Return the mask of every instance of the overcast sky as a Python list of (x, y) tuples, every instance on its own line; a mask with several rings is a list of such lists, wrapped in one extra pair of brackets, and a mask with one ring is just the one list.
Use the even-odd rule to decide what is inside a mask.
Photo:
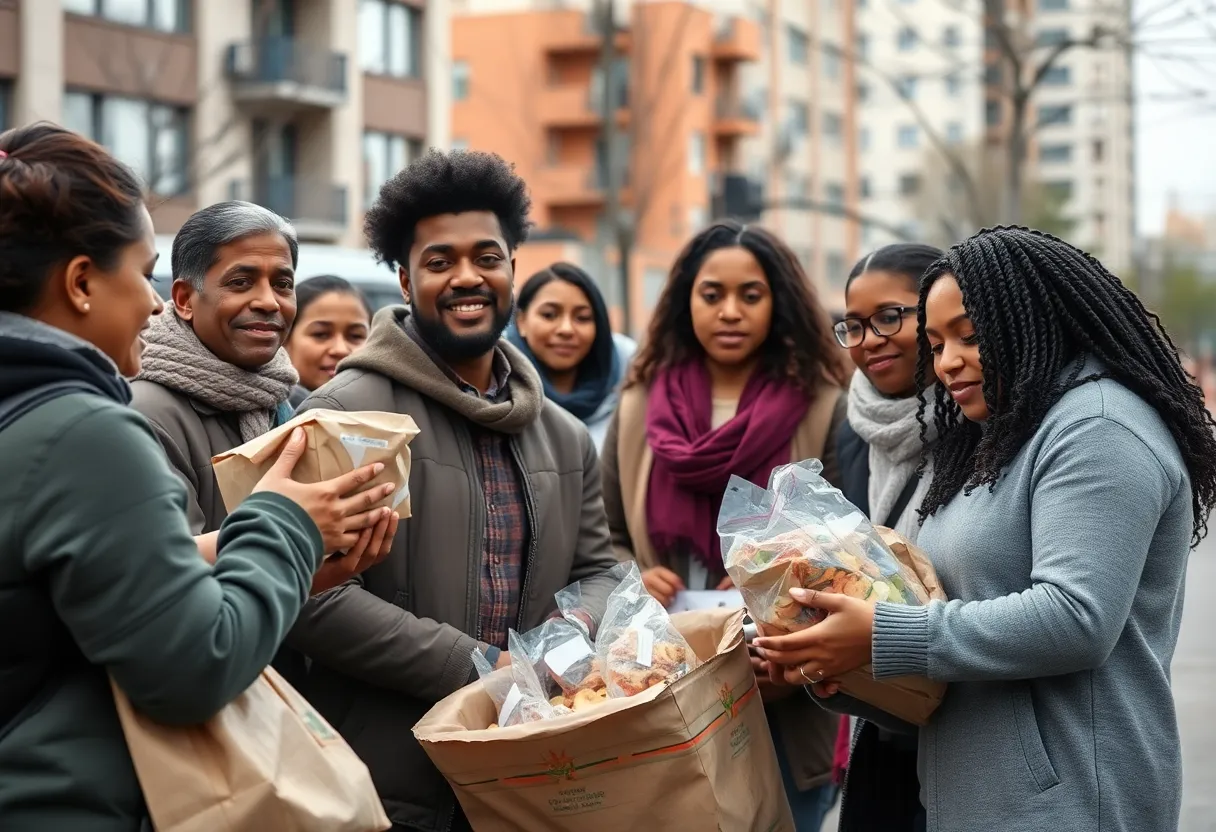
[(1170, 194), (1175, 193), (1183, 210), (1198, 213), (1216, 213), (1216, 0), (1133, 0), (1133, 20), (1144, 21), (1136, 38), (1139, 45), (1135, 62), (1138, 142), (1137, 149), (1137, 221), (1139, 234), (1158, 234), (1162, 228)]

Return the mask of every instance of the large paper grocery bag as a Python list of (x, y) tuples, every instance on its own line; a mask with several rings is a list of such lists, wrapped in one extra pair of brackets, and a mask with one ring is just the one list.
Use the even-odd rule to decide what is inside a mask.
[(391, 827), (365, 765), (310, 704), (270, 667), (249, 688), (208, 722), (194, 726), (164, 726), (137, 712), (117, 684), (112, 682), (115, 703), (154, 828), (162, 832), (380, 832)]
[(396, 509), (402, 518), (410, 517), (409, 477), (411, 460), (409, 444), (419, 431), (413, 419), (407, 415), (370, 411), (348, 412), (319, 409), (304, 412), (283, 425), (230, 451), (214, 456), (213, 463), (215, 477), (226, 507), (231, 512), (246, 498), (277, 459), (285, 442), (296, 427), (303, 427), (307, 438), (307, 446), (293, 473), (293, 478), (302, 483), (313, 483), (336, 477), (360, 467), (378, 462), (385, 463), (385, 469), (364, 489), (392, 482), (396, 487), (392, 495), (376, 504)]
[(473, 828), (479, 832), (522, 830), (530, 832), (617, 832), (646, 829), (715, 830), (722, 832), (791, 832), (794, 828), (763, 707), (742, 634), (743, 610), (709, 609), (674, 614), (671, 619), (704, 663), (672, 684), (557, 719), (489, 730), (484, 728), (496, 719), (494, 704), (478, 682), (440, 701), (413, 729), (416, 737), (452, 786)]

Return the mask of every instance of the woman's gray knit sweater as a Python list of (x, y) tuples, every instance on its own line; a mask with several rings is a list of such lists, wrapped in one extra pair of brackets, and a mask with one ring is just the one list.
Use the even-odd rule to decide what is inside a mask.
[(1170, 832), (1178, 827), (1181, 785), (1180, 741), (1170, 683), (1170, 664), (1178, 636), (1192, 523), (1192, 489), (1185, 464), (1167, 427), (1151, 406), (1114, 380), (1083, 383), (1063, 397), (990, 491), (986, 487), (958, 496), (925, 523), (918, 542), (932, 558), (951, 601), (917, 608), (880, 604), (876, 614), (873, 655), (876, 676), (919, 674), (951, 683), (943, 704), (920, 734), (919, 767), (929, 832)]

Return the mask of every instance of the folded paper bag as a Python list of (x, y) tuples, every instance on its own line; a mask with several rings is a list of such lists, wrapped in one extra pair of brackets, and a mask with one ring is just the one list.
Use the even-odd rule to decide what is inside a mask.
[(396, 486), (392, 495), (376, 505), (394, 508), (403, 519), (410, 516), (409, 478), (411, 463), (409, 444), (420, 430), (409, 415), (370, 411), (350, 412), (319, 409), (304, 412), (281, 426), (228, 452), (217, 455), (212, 460), (217, 483), (227, 508), (231, 512), (249, 495), (278, 458), (287, 439), (296, 427), (304, 428), (308, 444), (293, 472), (293, 479), (303, 483), (313, 483), (334, 478), (357, 468), (378, 462), (384, 463), (385, 469), (363, 489), (390, 483)]

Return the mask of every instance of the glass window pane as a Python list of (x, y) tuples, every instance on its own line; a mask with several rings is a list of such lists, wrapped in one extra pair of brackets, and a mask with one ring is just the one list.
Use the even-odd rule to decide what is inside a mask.
[(90, 93), (72, 92), (66, 92), (63, 99), (63, 112), (62, 125), (67, 128), (89, 138), (96, 139), (95, 128), (93, 116), (93, 97)]
[(151, 26), (162, 31), (171, 32), (186, 31), (183, 5), (189, 0), (152, 0), (152, 15)]
[(359, 47), (361, 65), (365, 72), (384, 73), (386, 68), (385, 58), (384, 7), (382, 0), (362, 0), (359, 9)]
[(421, 16), (417, 9), (403, 7), (406, 12), (406, 38), (405, 42), (406, 54), (406, 74), (412, 77), (421, 77), (420, 62), (422, 30)]
[(400, 77), (408, 74), (409, 64), (408, 29), (408, 16), (406, 7), (399, 4), (390, 4), (388, 8), (387, 22), (388, 38), (387, 70), (388, 74)]
[(116, 157), (130, 166), (147, 181), (150, 173), (151, 138), (149, 105), (146, 101), (114, 97), (102, 99), (101, 141)]
[(148, 9), (147, 0), (102, 0), (102, 15), (107, 19), (125, 24), (141, 26), (148, 24), (147, 15)]
[(394, 176), (405, 167), (408, 162), (406, 152), (406, 142), (403, 136), (396, 135), (387, 136), (389, 145), (388, 162), (388, 167), (385, 173), (385, 180)]
[(180, 111), (170, 107), (158, 105), (152, 108), (152, 119), (153, 139), (152, 143), (153, 167), (149, 175), (149, 188), (154, 192), (166, 195), (175, 195), (186, 191), (186, 119)]
[(365, 207), (371, 207), (378, 195), (381, 186), (387, 178), (384, 173), (388, 166), (387, 149), (384, 133), (366, 132), (363, 139), (365, 182)]
[(62, 0), (62, 6), (64, 11), (84, 15), (94, 15), (97, 11), (97, 0)]

